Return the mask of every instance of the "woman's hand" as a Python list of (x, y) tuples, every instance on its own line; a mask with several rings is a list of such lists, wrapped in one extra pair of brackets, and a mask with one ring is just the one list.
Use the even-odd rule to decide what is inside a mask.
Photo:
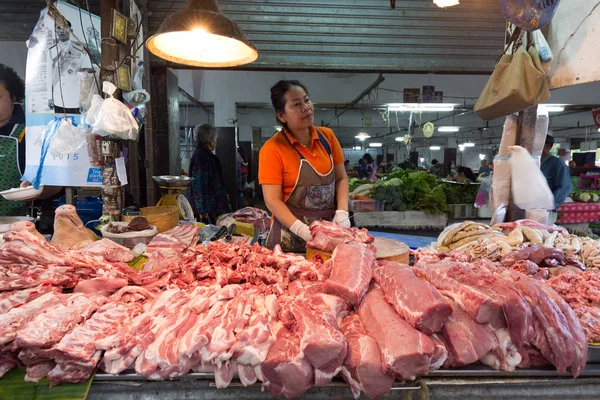
[(296, 220), (292, 226), (290, 227), (290, 231), (301, 238), (305, 241), (308, 242), (312, 239), (312, 235), (309, 228), (306, 224), (299, 220)]
[(337, 210), (333, 219), (333, 222), (338, 225), (345, 228), (350, 228), (351, 224), (350, 223), (349, 214), (347, 211), (343, 210)]

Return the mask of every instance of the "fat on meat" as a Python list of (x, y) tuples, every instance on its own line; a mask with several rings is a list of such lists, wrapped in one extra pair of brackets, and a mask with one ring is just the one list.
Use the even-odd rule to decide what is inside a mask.
[(60, 293), (62, 289), (48, 284), (43, 284), (39, 286), (22, 290), (16, 290), (8, 292), (0, 293), (0, 314), (4, 314), (13, 308), (19, 307), (26, 303), (35, 299), (46, 293)]

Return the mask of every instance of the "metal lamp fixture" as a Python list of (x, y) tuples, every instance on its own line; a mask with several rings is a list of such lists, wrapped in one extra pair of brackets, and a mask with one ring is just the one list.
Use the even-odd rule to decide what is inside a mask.
[(360, 131), (355, 137), (355, 138), (361, 140), (359, 141), (363, 141), (371, 137), (364, 131)]
[(434, 0), (434, 2), (438, 7), (443, 8), (444, 8), (457, 5), (460, 4), (459, 1), (460, 0)]
[(156, 33), (147, 40), (146, 45), (150, 52), (161, 58), (175, 63), (203, 67), (232, 67), (250, 63), (258, 59), (258, 51), (246, 38), (243, 32), (236, 23), (220, 12), (216, 0), (190, 0), (188, 7), (173, 14), (165, 19)]

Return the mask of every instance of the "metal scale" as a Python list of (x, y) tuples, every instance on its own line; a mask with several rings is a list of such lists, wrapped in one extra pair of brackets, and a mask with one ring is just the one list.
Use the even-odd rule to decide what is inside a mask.
[(194, 217), (193, 210), (189, 202), (185, 196), (184, 191), (192, 182), (192, 178), (185, 176), (174, 176), (164, 175), (162, 176), (153, 176), (152, 178), (159, 188), (166, 191), (159, 200), (156, 205), (159, 206), (172, 206), (177, 207), (180, 211), (180, 217), (189, 221), (193, 221)]

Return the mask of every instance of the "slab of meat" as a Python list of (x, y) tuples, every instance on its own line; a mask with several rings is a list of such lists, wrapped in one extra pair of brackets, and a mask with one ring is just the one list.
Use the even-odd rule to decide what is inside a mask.
[(502, 223), (497, 223), (491, 227), (496, 228), (502, 229), (506, 234), (518, 227), (526, 227), (545, 230), (551, 233), (556, 231), (563, 235), (569, 235), (566, 229), (562, 227), (555, 225), (545, 225), (533, 220), (524, 219), (512, 222)]
[(261, 367), (261, 374), (264, 380), (263, 384), (272, 396), (278, 396), (283, 395), (289, 399), (300, 397), (313, 386), (313, 369), (311, 365), (304, 357), (300, 348), (300, 342), (299, 338), (287, 329), (283, 328), (278, 331), (277, 339), (271, 347), (264, 362)]
[(24, 327), (19, 330), (15, 339), (15, 344), (21, 348), (35, 347), (36, 348), (47, 348), (59, 342), (65, 334), (84, 321), (95, 311), (109, 300), (104, 296), (98, 295), (88, 295), (76, 293), (69, 295), (60, 295), (60, 301), (58, 304), (45, 308), (37, 315)]
[(448, 351), (452, 354), (453, 366), (464, 366), (476, 362), (489, 353), (494, 344), (494, 338), (489, 330), (483, 325), (476, 322), (463, 310), (452, 299), (448, 298), (448, 301), (452, 307), (452, 314), (447, 320), (442, 329), (442, 335), (447, 346)]
[(184, 251), (190, 247), (196, 245), (199, 234), (199, 228), (191, 225), (184, 225), (175, 227), (168, 231), (159, 234), (153, 238), (146, 248), (146, 252), (149, 256), (148, 260), (143, 266), (144, 271), (150, 271), (158, 267), (165, 268), (172, 264), (176, 264), (182, 260)]
[(353, 241), (365, 244), (369, 244), (374, 241), (374, 237), (370, 235), (366, 229), (350, 228), (344, 228), (332, 222), (317, 220), (310, 225), (310, 229), (313, 239), (307, 243), (307, 246), (319, 250), (332, 252), (339, 244)]
[(44, 294), (52, 292), (53, 293), (60, 293), (62, 289), (46, 284), (39, 285), (41, 286), (28, 289), (0, 293), (0, 314), (3, 314), (7, 312), (11, 309), (22, 305), (39, 297)]
[(573, 337), (567, 319), (556, 303), (542, 290), (536, 285), (537, 281), (526, 276), (514, 270), (507, 270), (501, 274), (508, 279), (512, 279), (516, 286), (528, 302), (533, 312), (537, 325), (534, 325), (535, 337), (532, 344), (540, 350), (543, 356), (555, 365), (558, 372), (565, 372), (569, 366), (573, 363), (575, 350), (573, 344)]
[(4, 242), (1, 249), (0, 256), (0, 263), (11, 263), (32, 265), (41, 264), (68, 265), (66, 261), (67, 253), (26, 230), (15, 232), (8, 232), (3, 236)]
[(284, 323), (300, 340), (300, 348), (306, 358), (315, 369), (315, 384), (320, 385), (326, 384), (339, 372), (347, 354), (347, 344), (343, 335), (339, 330), (337, 323), (322, 315), (323, 311), (303, 297), (290, 300), (282, 309), (281, 318)]
[(344, 318), (341, 325), (341, 329), (348, 343), (348, 355), (344, 363), (342, 373), (344, 378), (351, 388), (355, 399), (359, 398), (362, 391), (370, 398), (375, 399), (384, 395), (390, 391), (394, 381), (394, 377), (383, 372), (380, 351), (377, 342), (368, 333), (363, 323), (357, 314), (353, 313)]
[(0, 315), (0, 345), (4, 345), (13, 341), (15, 338), (19, 329), (25, 326), (41, 312), (46, 309), (60, 302), (63, 295), (50, 292), (43, 295), (27, 303), (20, 307), (11, 309), (8, 313)]
[(434, 344), (428, 336), (416, 330), (398, 315), (390, 304), (385, 301), (383, 291), (375, 285), (367, 293), (358, 309), (358, 313), (368, 332), (378, 343), (382, 358), (385, 372), (393, 374), (403, 380), (411, 380), (420, 375), (426, 375), (430, 369), (430, 364), (434, 350)]
[(385, 294), (385, 298), (403, 318), (418, 330), (428, 334), (439, 332), (447, 318), (452, 312), (452, 308), (434, 286), (424, 280), (417, 278), (408, 266), (393, 262), (380, 262), (373, 270), (373, 277)]
[(332, 270), (331, 274), (324, 285), (324, 292), (342, 297), (353, 306), (357, 306), (359, 304), (367, 290), (372, 276), (372, 267), (374, 266), (376, 257), (374, 252), (359, 243), (344, 243), (337, 246), (333, 252), (331, 260)]
[(430, 370), (433, 371), (438, 369), (445, 365), (449, 357), (449, 353), (446, 344), (443, 339), (436, 334), (430, 335), (430, 337), (434, 345), (434, 349), (431, 361)]
[(475, 287), (463, 284), (453, 278), (449, 271), (458, 264), (455, 262), (443, 261), (435, 263), (412, 268), (412, 270), (417, 277), (425, 279), (443, 294), (451, 298), (477, 322), (485, 324), (489, 323), (494, 324), (500, 324), (504, 319), (501, 302), (484, 291)]
[(54, 348), (57, 351), (62, 353), (70, 358), (85, 361), (90, 360), (97, 350), (104, 350), (110, 347), (113, 338), (117, 333), (121, 327), (130, 325), (134, 317), (142, 312), (142, 306), (138, 303), (130, 303), (124, 304), (113, 302), (109, 302), (101, 307), (83, 324), (77, 327), (70, 332), (66, 334)]
[(4, 354), (0, 353), (0, 378), (2, 378), (6, 373), (7, 372), (16, 367), (17, 367), (19, 363), (17, 358), (11, 353), (12, 354)]
[(217, 222), (217, 226), (228, 226), (237, 221), (251, 224), (255, 227), (260, 229), (260, 234), (265, 234), (269, 231), (270, 225), (270, 217), (266, 211), (252, 207), (245, 207), (239, 210), (238, 210), (233, 213), (220, 216)]
[(97, 255), (102, 257), (109, 262), (122, 262), (127, 263), (133, 260), (134, 256), (131, 250), (108, 239), (102, 239), (92, 243), (81, 250), (82, 252)]

